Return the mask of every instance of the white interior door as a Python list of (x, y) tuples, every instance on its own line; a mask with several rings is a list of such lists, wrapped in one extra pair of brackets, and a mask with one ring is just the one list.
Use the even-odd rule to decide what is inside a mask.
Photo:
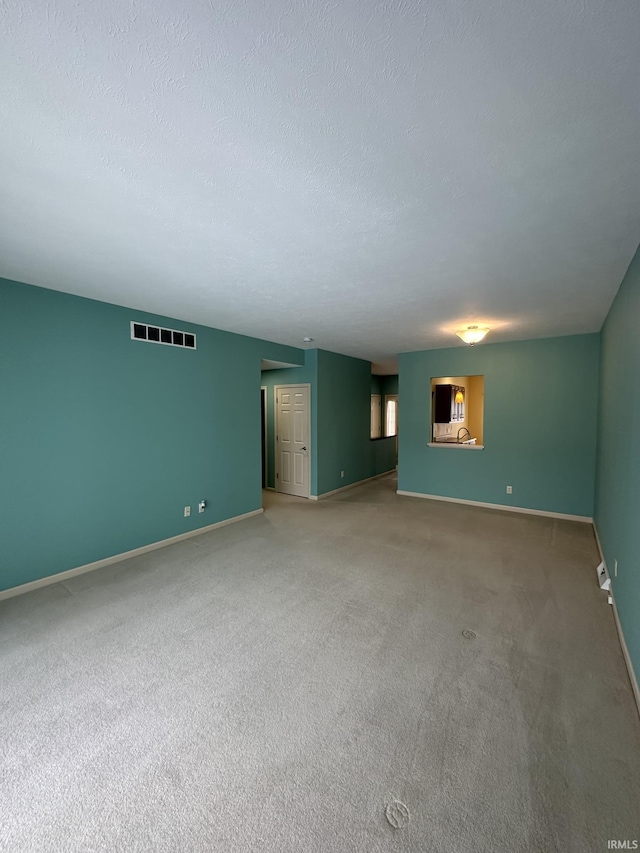
[(310, 441), (310, 390), (308, 385), (275, 386), (276, 406), (276, 491), (308, 498), (310, 478)]

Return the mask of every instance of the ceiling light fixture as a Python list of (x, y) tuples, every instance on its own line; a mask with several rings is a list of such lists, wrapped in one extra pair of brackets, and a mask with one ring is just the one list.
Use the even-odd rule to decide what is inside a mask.
[(311, 337), (304, 337), (303, 340), (304, 343), (309, 343), (313, 341), (313, 338)]
[(465, 329), (459, 330), (455, 333), (459, 337), (466, 343), (472, 346), (481, 341), (490, 330), (488, 327), (469, 326)]

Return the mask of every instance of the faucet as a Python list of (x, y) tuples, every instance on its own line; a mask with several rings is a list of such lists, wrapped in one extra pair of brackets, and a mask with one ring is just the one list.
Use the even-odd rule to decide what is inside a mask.
[[(457, 434), (457, 438), (456, 440), (458, 444), (463, 443), (464, 440), (471, 439), (471, 434), (469, 430), (465, 427), (459, 427)], [(463, 440), (461, 442), (461, 432), (463, 436)], [(464, 435), (466, 432), (466, 439), (464, 439)]]

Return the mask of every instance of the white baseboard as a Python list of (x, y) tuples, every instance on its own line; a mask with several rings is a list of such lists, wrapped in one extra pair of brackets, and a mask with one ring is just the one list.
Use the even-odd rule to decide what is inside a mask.
[(79, 575), (126, 560), (211, 531), (248, 518), (263, 513), (263, 508), (233, 517), (147, 545), (81, 566), (26, 583), (15, 587), (0, 591), (0, 601), (26, 593), (42, 587), (61, 582)]
[(616, 627), (620, 643), (627, 668), (628, 673), (635, 699), (639, 716), (640, 714), (640, 689), (625, 639), (618, 613), (614, 595), (612, 591), (609, 592), (612, 598), (612, 605)]
[(422, 493), (401, 490), (397, 490), (396, 494), (403, 496), (407, 496), (438, 501), (449, 502), (504, 511), (548, 517), (590, 523), (594, 523), (591, 517), (525, 508), (514, 506), (489, 503)]
[[(611, 596), (614, 619), (622, 651), (635, 699), (639, 715), (640, 715), (640, 689), (633, 665), (626, 642), (616, 605), (612, 582), (611, 587), (607, 593)], [(600, 557), (606, 568), (607, 566), (606, 561), (601, 544), (596, 525), (594, 520), (593, 528)]]
[(315, 501), (322, 500), (341, 492), (354, 488), (368, 482), (387, 476), (395, 471), (395, 467), (379, 474), (336, 489), (319, 495), (309, 495), (309, 499)]

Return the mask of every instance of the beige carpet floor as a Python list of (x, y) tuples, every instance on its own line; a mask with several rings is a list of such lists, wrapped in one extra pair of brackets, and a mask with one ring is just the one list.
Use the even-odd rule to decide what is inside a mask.
[(609, 606), (595, 581), (596, 547), (589, 525), (396, 496), (392, 476), (317, 503), (266, 493), (263, 515), (0, 604), (0, 849), (8, 851), (254, 851), (262, 853), (337, 853), (395, 851), (418, 853), (604, 852), (610, 839), (640, 839), (640, 726)]

